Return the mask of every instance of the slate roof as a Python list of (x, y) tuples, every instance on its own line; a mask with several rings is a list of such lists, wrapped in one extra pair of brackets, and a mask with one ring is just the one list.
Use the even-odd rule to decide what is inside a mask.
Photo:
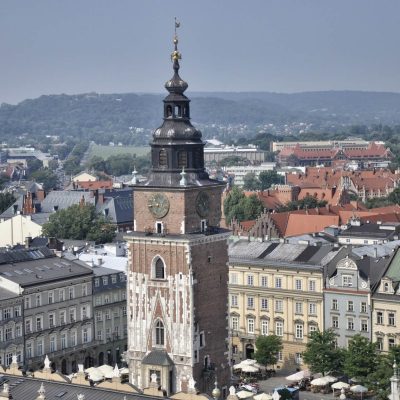
[[(141, 400), (152, 399), (152, 397), (139, 394), (134, 394), (126, 392), (112, 390), (87, 386), (50, 381), (44, 381), (32, 378), (10, 376), (5, 376), (9, 379), (10, 389), (10, 393), (15, 400), (36, 400), (38, 396), (38, 391), (42, 383), (44, 384), (46, 399), (76, 400), (78, 394), (82, 394), (85, 396), (85, 400), (124, 400), (124, 395), (127, 400)], [(65, 393), (61, 396), (59, 395)]]
[(133, 201), (132, 197), (124, 195), (120, 195), (122, 196), (106, 198), (103, 204), (97, 206), (98, 211), (108, 215), (114, 224), (131, 223), (133, 222)]
[[(378, 238), (387, 239), (397, 234), (400, 226), (400, 224), (398, 223), (379, 224), (375, 223), (364, 223), (359, 226), (350, 226), (344, 230), (339, 233), (339, 237), (374, 237)], [(390, 227), (394, 227), (394, 229), (390, 229)]]
[(142, 364), (152, 365), (156, 365), (169, 366), (173, 365), (173, 362), (166, 351), (160, 350), (153, 350), (145, 356), (142, 361)]
[(95, 204), (95, 199), (90, 192), (78, 191), (51, 191), (41, 203), (41, 212), (50, 213), (54, 212), (54, 207), (58, 207), (58, 211), (64, 209), (76, 204), (79, 204), (83, 196), (86, 204)]
[(231, 263), (247, 263), (265, 265), (272, 264), (279, 264), (296, 267), (300, 265), (317, 266), (324, 266), (337, 253), (338, 249), (334, 248), (330, 245), (318, 245), (318, 246), (303, 244), (272, 242), (263, 242), (243, 240), (238, 240), (229, 244), (229, 258)]
[(0, 252), (0, 276), (6, 279), (14, 282), (24, 287), (31, 286), (47, 282), (69, 279), (78, 276), (91, 275), (92, 271), (82, 263), (62, 258), (57, 257), (46, 247), (20, 250), (13, 250)]
[(326, 270), (328, 278), (336, 275), (337, 268), (336, 268), (338, 261), (347, 257), (348, 257), (356, 263), (361, 277), (365, 280), (369, 280), (371, 290), (373, 290), (377, 287), (393, 258), (394, 254), (383, 257), (378, 257), (378, 258), (367, 256), (361, 257), (354, 253), (351, 245), (347, 247), (341, 247), (337, 254), (328, 265)]

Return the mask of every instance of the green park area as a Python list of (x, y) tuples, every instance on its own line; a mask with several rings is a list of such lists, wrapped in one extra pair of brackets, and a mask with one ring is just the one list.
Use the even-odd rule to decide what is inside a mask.
[(117, 156), (123, 154), (127, 154), (134, 155), (134, 154), (138, 157), (142, 156), (146, 156), (150, 151), (150, 147), (146, 146), (140, 146), (142, 147), (134, 146), (109, 146), (103, 145), (91, 144), (90, 146), (89, 153), (87, 159), (90, 160), (94, 156), (100, 157), (106, 159), (112, 156)]

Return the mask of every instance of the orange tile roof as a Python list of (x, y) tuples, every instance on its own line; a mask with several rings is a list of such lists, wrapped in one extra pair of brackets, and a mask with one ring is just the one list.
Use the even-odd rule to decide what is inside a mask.
[(77, 188), (87, 190), (109, 189), (113, 189), (113, 181), (79, 181), (81, 182), (76, 182), (76, 184)]

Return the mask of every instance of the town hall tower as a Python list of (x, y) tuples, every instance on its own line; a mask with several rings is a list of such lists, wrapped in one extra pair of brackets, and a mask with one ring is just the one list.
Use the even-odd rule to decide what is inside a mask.
[(221, 196), (224, 186), (221, 182), (210, 179), (204, 168), (204, 147), (201, 132), (190, 123), (190, 100), (183, 94), (189, 85), (179, 76), (181, 54), (178, 50), (178, 39), (175, 31), (173, 52), (171, 56), (174, 74), (165, 84), (168, 94), (164, 101), (164, 117), (162, 125), (154, 131), (151, 146), (151, 169), (147, 182), (134, 184), (134, 232), (125, 237), (128, 243), (129, 268), (128, 273), (128, 349), (126, 357), (129, 366), (131, 383), (143, 388), (149, 387), (152, 375), (167, 394), (188, 390), (196, 381), (196, 388), (202, 392), (211, 392), (216, 378), (221, 386), (228, 384), (229, 374), (228, 357), (228, 304), (228, 259), (227, 240), (230, 233), (219, 227), (221, 216)]

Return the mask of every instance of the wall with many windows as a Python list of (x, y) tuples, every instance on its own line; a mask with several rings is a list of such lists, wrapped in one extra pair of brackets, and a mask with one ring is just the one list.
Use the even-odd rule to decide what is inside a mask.
[(278, 366), (289, 369), (301, 362), (300, 352), (304, 350), (310, 332), (323, 327), (323, 282), (322, 267), (283, 263), (276, 262), (276, 265), (253, 265), (243, 260), (241, 263), (235, 262), (230, 262), (229, 275), (230, 337), (232, 352), (234, 363), (249, 357), (254, 349), (257, 336), (273, 334), (281, 337), (284, 345)]

